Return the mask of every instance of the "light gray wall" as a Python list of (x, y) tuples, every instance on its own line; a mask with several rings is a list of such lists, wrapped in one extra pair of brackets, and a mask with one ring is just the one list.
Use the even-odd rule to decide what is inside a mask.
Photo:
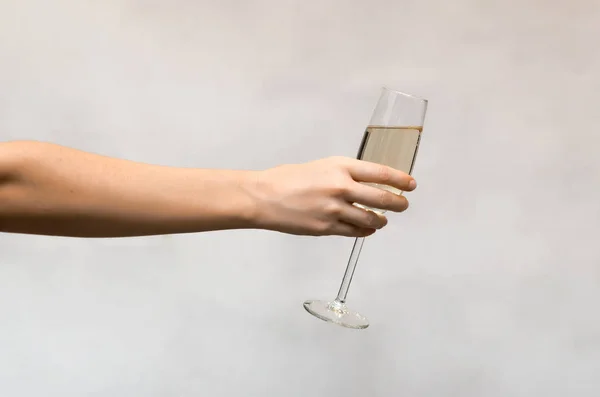
[(339, 238), (305, 238), (250, 231), (114, 240), (86, 240), (0, 235), (0, 395), (4, 397), (137, 396), (380, 396), (443, 397), (598, 396), (600, 392), (600, 317), (599, 181), (600, 7), (596, 1), (475, 1), (357, 0), (293, 1), (5, 0), (0, 3), (0, 139), (40, 139), (134, 160), (179, 166), (257, 168), (339, 154), (353, 156), (382, 84), (430, 98), (430, 106), (416, 171), (419, 189), (410, 195), (411, 209), (403, 215), (392, 215), (389, 227), (367, 241), (349, 297), (351, 306), (367, 314), (373, 326), (365, 331), (353, 331), (324, 324), (306, 314), (300, 305), (304, 299), (334, 297), (353, 241)]

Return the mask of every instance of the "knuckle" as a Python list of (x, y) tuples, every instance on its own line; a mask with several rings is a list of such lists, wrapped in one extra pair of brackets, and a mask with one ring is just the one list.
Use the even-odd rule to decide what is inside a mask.
[(379, 229), (383, 227), (387, 224), (387, 219), (383, 216), (376, 213), (370, 210), (362, 210), (364, 213), (357, 226), (372, 229)]
[(325, 206), (325, 211), (326, 215), (336, 217), (336, 218), (340, 216), (343, 210), (342, 206), (339, 202), (335, 201), (332, 201)]
[(379, 193), (379, 203), (382, 208), (389, 208), (391, 204), (392, 204), (394, 199), (393, 195), (390, 192), (383, 190)]
[(374, 213), (371, 211), (364, 211), (366, 212), (364, 225), (370, 228), (374, 227), (378, 227), (380, 223), (379, 217)]
[(331, 222), (324, 221), (320, 221), (315, 224), (313, 228), (317, 235), (323, 235), (327, 234), (332, 230), (333, 226)]
[(339, 181), (332, 183), (332, 191), (334, 195), (339, 196), (343, 196), (347, 194), (349, 190), (349, 189), (346, 183)]
[(377, 172), (378, 177), (381, 182), (384, 183), (390, 181), (392, 174), (391, 169), (388, 167), (382, 165), (378, 167)]
[(345, 178), (340, 175), (339, 177), (335, 178), (332, 182), (330, 186), (331, 193), (335, 196), (338, 197), (345, 196), (350, 192), (351, 188), (350, 184), (348, 182)]
[(343, 165), (347, 164), (348, 160), (349, 159), (343, 156), (331, 156), (327, 158), (327, 161), (337, 165)]

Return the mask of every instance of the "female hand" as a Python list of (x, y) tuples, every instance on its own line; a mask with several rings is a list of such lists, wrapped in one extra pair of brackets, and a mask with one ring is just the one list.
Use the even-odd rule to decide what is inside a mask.
[(417, 187), (413, 177), (401, 171), (382, 165), (345, 157), (331, 157), (303, 164), (284, 165), (258, 172), (250, 190), (258, 203), (255, 221), (259, 228), (301, 235), (336, 235), (354, 237), (362, 237), (370, 235), (387, 224), (387, 217), (352, 205), (355, 203), (388, 211), (401, 212), (407, 209), (409, 201), (404, 197), (360, 182), (372, 183), (390, 186), (403, 191), (412, 191)]

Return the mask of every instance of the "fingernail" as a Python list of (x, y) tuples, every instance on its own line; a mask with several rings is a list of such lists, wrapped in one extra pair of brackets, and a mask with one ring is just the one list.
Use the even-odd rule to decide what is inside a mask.
[(408, 186), (411, 190), (415, 189), (417, 185), (415, 180), (414, 179), (410, 181)]

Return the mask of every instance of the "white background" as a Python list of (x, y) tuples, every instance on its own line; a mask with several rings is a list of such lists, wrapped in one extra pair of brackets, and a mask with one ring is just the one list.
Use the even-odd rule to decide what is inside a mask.
[(600, 318), (599, 180), (600, 7), (596, 1), (354, 0), (295, 1), (3, 0), (0, 4), (0, 139), (43, 139), (89, 151), (146, 162), (186, 167), (260, 169), (281, 163), (307, 161), (331, 155), (354, 155), (382, 84), (428, 98), (430, 105), (415, 174), (420, 187), (409, 195), (412, 207), (404, 215), (390, 215), (390, 225), (366, 242), (349, 296), (350, 305), (367, 315), (373, 325), (365, 331), (353, 331), (325, 324), (303, 312), (303, 299), (335, 297), (352, 244), (351, 239), (298, 237), (258, 231), (240, 231), (130, 239), (94, 240), (0, 235), (0, 396), (46, 396), (177, 397), (196, 396), (370, 396), (443, 397), (598, 396), (600, 392)]

